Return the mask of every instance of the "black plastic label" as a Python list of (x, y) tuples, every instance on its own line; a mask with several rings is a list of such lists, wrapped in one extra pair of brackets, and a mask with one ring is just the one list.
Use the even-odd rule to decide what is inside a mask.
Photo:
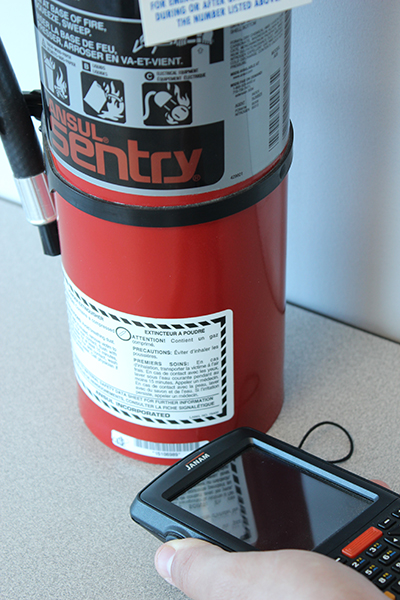
[[(185, 44), (169, 43), (154, 47), (145, 47), (141, 23), (123, 19), (107, 18), (98, 7), (95, 15), (72, 12), (65, 8), (65, 3), (49, 2), (45, 0), (36, 0), (35, 7), (37, 28), (45, 37), (57, 47), (73, 55), (100, 63), (138, 69), (188, 68), (192, 66), (192, 48), (198, 41), (199, 36), (193, 36), (187, 39)], [(223, 61), (223, 30), (219, 30), (213, 33), (213, 43), (210, 48), (210, 64)], [(81, 10), (81, 3), (76, 3)]]
[[(63, 0), (62, 4), (69, 7), (73, 11), (79, 12), (84, 11), (89, 13), (126, 19), (140, 19), (140, 12), (138, 0)], [(43, 4), (44, 5), (48, 4), (50, 7), (50, 2), (47, 0), (33, 0), (35, 5)]]
[(155, 189), (160, 195), (171, 196), (175, 190), (189, 190), (194, 194), (222, 190), (244, 182), (262, 172), (282, 154), (288, 140), (290, 13), (283, 13), (224, 30), (211, 31), (152, 47), (145, 47), (141, 22), (128, 10), (130, 2), (101, 0), (92, 5), (89, 0), (34, 0), (41, 78), (48, 107), (47, 114), (51, 145), (55, 153), (74, 174), (83, 174), (88, 183), (104, 182), (116, 191), (136, 190), (143, 195), (151, 195)]

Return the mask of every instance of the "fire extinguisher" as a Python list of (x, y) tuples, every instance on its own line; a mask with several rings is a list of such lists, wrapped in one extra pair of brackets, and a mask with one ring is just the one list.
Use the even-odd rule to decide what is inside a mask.
[(278, 415), (283, 401), (283, 379), (287, 173), (291, 164), (293, 135), (289, 119), (290, 11), (151, 48), (144, 45), (137, 1), (33, 1), (42, 86), (45, 174), (50, 190), (50, 219), (59, 233), (71, 340), (81, 413), (90, 430), (104, 443), (123, 454), (151, 462), (169, 464), (217, 436), (243, 424), (267, 431)]

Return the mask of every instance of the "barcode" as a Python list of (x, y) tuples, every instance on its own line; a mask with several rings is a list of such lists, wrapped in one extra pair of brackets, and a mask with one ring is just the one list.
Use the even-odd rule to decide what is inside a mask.
[(269, 150), (273, 149), (279, 142), (280, 136), (280, 116), (281, 94), (281, 69), (277, 69), (270, 77), (269, 113)]
[(188, 443), (158, 443), (135, 438), (112, 429), (111, 435), (113, 444), (127, 451), (145, 456), (149, 456), (157, 458), (176, 459), (181, 458), (203, 446), (205, 444), (209, 441), (204, 441)]
[(282, 122), (282, 139), (286, 139), (288, 133), (289, 123), (290, 88), (290, 63), (291, 41), (291, 11), (286, 11), (285, 16), (285, 33), (284, 37), (285, 41), (284, 48), (284, 60), (283, 91), (283, 99)]

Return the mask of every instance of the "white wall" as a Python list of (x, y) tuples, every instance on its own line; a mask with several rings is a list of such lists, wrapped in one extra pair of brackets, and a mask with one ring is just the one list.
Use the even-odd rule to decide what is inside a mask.
[(336, 0), (313, 0), (313, 4), (294, 10), (292, 93), (292, 116), (296, 138), (294, 162), (290, 175), (290, 201), (287, 298), (302, 305), (380, 334), (400, 340), (400, 5), (397, 0)]
[[(400, 2), (396, 0), (335, 0), (313, 0), (312, 4), (293, 10), (292, 118), (295, 130), (295, 155), (290, 175), (287, 297), (290, 301), (400, 341)], [(23, 89), (36, 89), (40, 81), (36, 64), (30, 0), (14, 0), (1, 9), (0, 32)], [(0, 196), (17, 199), (17, 195), (3, 154), (0, 154)]]

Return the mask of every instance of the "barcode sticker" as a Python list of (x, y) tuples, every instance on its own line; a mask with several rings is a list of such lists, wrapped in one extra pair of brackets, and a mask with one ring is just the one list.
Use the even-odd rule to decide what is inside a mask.
[(269, 151), (278, 144), (280, 140), (280, 120), (281, 98), (281, 70), (279, 69), (270, 76), (269, 115)]
[(291, 41), (291, 16), (288, 11), (285, 15), (285, 22), (284, 63), (283, 72), (284, 70), (283, 79), (283, 105), (282, 128), (282, 138), (286, 140), (288, 133), (289, 125), (290, 89), (290, 63)]
[(313, 0), (178, 0), (139, 0), (145, 44), (148, 46), (152, 46), (218, 29), (223, 28), (288, 10), (302, 5), (309, 4)]
[(111, 433), (113, 444), (118, 447), (129, 452), (149, 457), (171, 459), (179, 459), (205, 445), (209, 441), (204, 441), (189, 443), (157, 443), (139, 439), (129, 436), (113, 429)]

